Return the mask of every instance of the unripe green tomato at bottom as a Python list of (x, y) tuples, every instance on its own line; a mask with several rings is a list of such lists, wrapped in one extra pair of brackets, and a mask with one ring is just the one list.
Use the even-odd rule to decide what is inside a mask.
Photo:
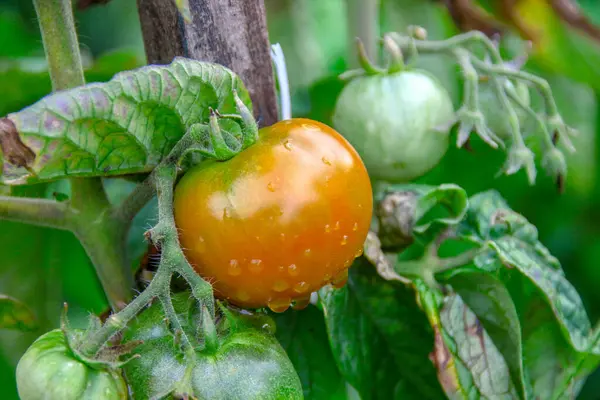
[(19, 361), (16, 372), (18, 392), (21, 400), (98, 400), (126, 400), (128, 393), (127, 387), (123, 378), (118, 370), (93, 368), (78, 360), (70, 349), (63, 332), (59, 329), (55, 329), (41, 336), (31, 345)]
[[(191, 371), (191, 393), (186, 393), (199, 400), (295, 400), (304, 398), (298, 375), (284, 350), (272, 335), (273, 323), (269, 317), (268, 321), (258, 318), (259, 326), (264, 325), (266, 329), (251, 327), (245, 322), (246, 327), (232, 332), (219, 334), (218, 345), (216, 349), (197, 350)], [(142, 356), (131, 361), (123, 367), (134, 399), (169, 398), (178, 384), (183, 383), (186, 366), (185, 360), (165, 322), (160, 304), (155, 304), (137, 317), (124, 333), (124, 340), (141, 340), (145, 342), (133, 351)], [(173, 302), (176, 311), (181, 317), (182, 328), (193, 342), (197, 336), (195, 330), (199, 323), (196, 312), (189, 313), (189, 294), (174, 295)], [(194, 343), (196, 348), (202, 348), (202, 344)]]
[(438, 130), (452, 121), (454, 114), (451, 98), (445, 88), (433, 77), (426, 72), (411, 70), (388, 74), (357, 77), (348, 83), (337, 100), (333, 118), (334, 127), (349, 141), (360, 155), (372, 179), (393, 182), (408, 182), (426, 173), (438, 163), (449, 147), (449, 130)]

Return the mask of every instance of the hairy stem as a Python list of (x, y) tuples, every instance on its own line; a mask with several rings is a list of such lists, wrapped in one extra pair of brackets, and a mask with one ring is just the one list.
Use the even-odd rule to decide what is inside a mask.
[(95, 356), (108, 340), (117, 333), (126, 327), (127, 323), (132, 319), (147, 305), (155, 298), (164, 292), (169, 286), (171, 275), (169, 271), (165, 270), (157, 272), (150, 284), (145, 290), (118, 313), (112, 315), (107, 319), (102, 328), (97, 331), (92, 333), (88, 339), (83, 343), (79, 349), (84, 355), (91, 357)]
[(552, 142), (551, 136), (548, 131), (546, 125), (541, 117), (537, 114), (529, 107), (525, 103), (515, 92), (515, 91), (511, 89), (506, 91), (509, 98), (516, 104), (525, 112), (529, 115), (529, 117), (534, 119), (537, 123), (540, 140), (544, 151), (548, 151), (550, 149), (554, 147), (554, 145)]
[[(154, 183), (158, 200), (159, 221), (155, 227), (150, 230), (150, 238), (161, 250), (161, 259), (155, 276), (148, 287), (136, 298), (120, 312), (113, 314), (99, 330), (91, 335), (89, 340), (79, 349), (85, 354), (89, 356), (95, 355), (111, 337), (124, 328), (129, 321), (146, 305), (155, 298), (159, 298), (174, 330), (181, 330), (181, 324), (173, 309), (170, 300), (170, 282), (173, 274), (178, 273), (186, 278), (192, 287), (192, 292), (196, 299), (214, 315), (214, 299), (211, 285), (196, 274), (185, 258), (180, 246), (173, 213), (173, 189), (177, 175), (177, 163), (186, 150), (194, 143), (192, 134), (188, 132), (182, 138), (154, 170), (148, 180), (147, 185)], [(114, 215), (135, 215), (130, 209), (122, 208), (110, 214), (113, 218), (108, 220), (115, 220)], [(185, 337), (186, 354), (193, 350), (189, 338)], [(147, 188), (130, 197), (132, 199), (143, 198)], [(123, 205), (140, 204), (140, 201), (126, 200)]]
[(0, 196), (0, 219), (59, 229), (68, 230), (72, 229), (72, 222), (73, 215), (67, 203), (63, 203), (52, 200), (42, 199), (13, 197), (9, 196)]
[(514, 70), (497, 65), (492, 65), (482, 62), (481, 60), (473, 59), (472, 61), (476, 68), (481, 70), (489, 74), (494, 74), (513, 78), (531, 83), (539, 92), (544, 100), (546, 111), (550, 116), (559, 114), (558, 109), (551, 90), (550, 86), (546, 80), (542, 78), (526, 72), (518, 70)]
[(75, 29), (72, 11), (72, 5), (70, 0), (34, 0), (34, 4), (38, 18), (53, 87), (54, 91), (75, 87), (85, 84), (78, 41)]
[(412, 37), (406, 36), (393, 32), (388, 34), (398, 43), (401, 49), (411, 49), (424, 53), (451, 53), (454, 49), (474, 44), (478, 44), (482, 45), (490, 56), (492, 61), (496, 64), (502, 64), (502, 59), (498, 50), (490, 39), (484, 33), (477, 31), (472, 31), (466, 33), (460, 34), (444, 40), (434, 41), (419, 40)]

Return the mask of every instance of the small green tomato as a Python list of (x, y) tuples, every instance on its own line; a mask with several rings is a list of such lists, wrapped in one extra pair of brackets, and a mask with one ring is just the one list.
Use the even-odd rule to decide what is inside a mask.
[(404, 70), (397, 72), (363, 76), (351, 80), (343, 90), (337, 101), (333, 118), (334, 127), (350, 142), (361, 156), (372, 179), (393, 182), (406, 182), (422, 176), (439, 162), (449, 147), (449, 122), (453, 121), (454, 113), (451, 99), (445, 88), (427, 72), (416, 70)]

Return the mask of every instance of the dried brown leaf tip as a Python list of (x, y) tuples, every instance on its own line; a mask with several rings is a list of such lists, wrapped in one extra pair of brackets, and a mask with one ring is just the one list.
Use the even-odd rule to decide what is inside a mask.
[(14, 123), (8, 118), (0, 118), (0, 148), (3, 154), (5, 161), (17, 167), (21, 167), (28, 168), (35, 159), (35, 153), (22, 142), (16, 127)]

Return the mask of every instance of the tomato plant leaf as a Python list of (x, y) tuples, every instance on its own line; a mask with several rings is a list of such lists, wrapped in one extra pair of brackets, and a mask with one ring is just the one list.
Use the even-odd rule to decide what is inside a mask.
[[(566, 278), (557, 259), (537, 240), (537, 229), (522, 216), (512, 211), (506, 203), (496, 191), (487, 191), (472, 197), (469, 201), (470, 206), (467, 215), (467, 223), (474, 222), (474, 233), (465, 235), (477, 242), (487, 245), (493, 251), (475, 259), (475, 264), (485, 269), (491, 266), (514, 268), (540, 290), (556, 317), (571, 345), (578, 351), (587, 351), (591, 325), (580, 297), (576, 290)], [(495, 258), (500, 262), (494, 264)]]
[[(1, 183), (16, 184), (39, 182), (73, 176), (104, 176), (148, 172), (157, 164), (192, 125), (208, 123), (210, 107), (224, 114), (235, 113), (234, 89), (250, 110), (252, 109), (249, 95), (240, 78), (230, 70), (219, 65), (177, 57), (171, 64), (164, 66), (151, 65), (119, 73), (108, 82), (92, 84), (51, 94), (23, 110), (8, 115), (4, 124), (4, 138), (18, 139), (35, 157), (24, 165), (8, 163), (11, 154), (4, 154)], [(230, 120), (221, 120), (224, 130), (235, 136), (241, 132), (240, 125)]]
[(579, 368), (584, 361), (585, 355), (574, 350), (563, 333), (552, 312), (541, 297), (533, 297), (523, 304), (522, 315), (524, 362), (525, 367), (532, 385), (534, 398), (575, 398), (590, 371), (585, 372)]
[(422, 281), (416, 279), (415, 284), (421, 303), (435, 333), (435, 345), (432, 357), (438, 370), (438, 377), (448, 397), (452, 399), (470, 399), (474, 396), (484, 398), (518, 399), (519, 397), (511, 379), (508, 366), (478, 318), (458, 294), (454, 293), (444, 297), (435, 289), (427, 287)]
[(512, 381), (515, 385), (520, 398), (528, 399), (533, 398), (528, 380), (526, 380), (523, 362), (523, 349), (521, 331), (521, 327), (515, 306), (508, 291), (502, 282), (494, 276), (471, 268), (467, 267), (455, 270), (448, 282), (468, 307), (475, 315), (506, 362), (510, 372)]
[(380, 204), (376, 209), (376, 215), (379, 221), (379, 230), (378, 235), (384, 247), (392, 247), (403, 246), (411, 243), (415, 237), (427, 243), (439, 230), (451, 225), (456, 225), (462, 220), (468, 207), (466, 191), (455, 184), (444, 184), (437, 186), (410, 184), (401, 185), (389, 185), (380, 187), (377, 196)]
[(321, 289), (320, 295), (323, 306), (328, 334), (334, 356), (342, 373), (349, 383), (357, 389), (363, 399), (415, 398), (438, 398), (443, 395), (435, 377), (435, 370), (428, 359), (428, 354), (431, 349), (433, 335), (415, 301), (414, 293), (407, 288), (384, 280), (377, 275), (374, 267), (363, 258), (359, 258), (350, 269), (348, 284), (344, 288), (337, 290), (327, 287)]
[(0, 329), (14, 329), (24, 331), (36, 330), (37, 324), (35, 316), (30, 308), (25, 304), (18, 300), (8, 296), (0, 294)]
[(308, 400), (325, 399), (339, 400), (346, 399), (346, 382), (337, 368), (328, 340), (323, 313), (313, 306), (309, 306), (306, 310), (298, 311), (290, 311), (280, 314), (272, 314), (277, 324), (276, 336), (282, 346), (286, 351), (296, 370), (301, 380), (304, 393), (304, 398)]
[(514, 399), (518, 398), (516, 390), (511, 380), (508, 366), (477, 317), (462, 300), (459, 295), (450, 295), (444, 299), (444, 303), (440, 313), (440, 322), (445, 331), (456, 344), (456, 354), (471, 373), (474, 383), (482, 397)]

